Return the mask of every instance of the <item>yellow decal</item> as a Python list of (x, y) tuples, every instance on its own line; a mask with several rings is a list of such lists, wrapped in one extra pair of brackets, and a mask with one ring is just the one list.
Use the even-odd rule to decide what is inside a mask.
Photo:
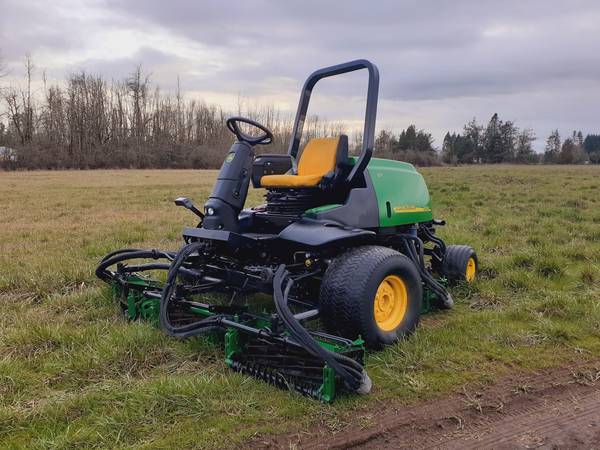
[(419, 207), (413, 206), (408, 206), (402, 205), (404, 206), (398, 206), (394, 207), (393, 211), (396, 213), (407, 213), (426, 212), (431, 212), (430, 208)]

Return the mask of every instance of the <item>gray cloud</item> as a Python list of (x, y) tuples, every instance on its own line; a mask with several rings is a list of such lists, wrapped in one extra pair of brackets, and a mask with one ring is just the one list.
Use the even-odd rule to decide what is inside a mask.
[[(400, 129), (417, 120), (417, 126), (430, 127), (439, 142), (446, 129), (456, 129), (476, 114), (483, 122), (496, 111), (523, 127), (533, 127), (542, 139), (557, 126), (566, 133), (573, 127), (600, 132), (600, 79), (600, 4), (594, 1), (453, 1), (339, 1), (313, 0), (281, 2), (276, 0), (191, 2), (180, 0), (124, 0), (88, 1), (83, 9), (80, 3), (45, 3), (9, 1), (0, 19), (3, 53), (10, 63), (29, 50), (35, 55), (70, 55), (77, 60), (52, 69), (68, 71), (78, 67), (122, 77), (140, 62), (153, 74), (153, 80), (170, 90), (179, 74), (186, 89), (204, 92), (290, 98), (311, 69), (363, 56), (377, 63), (382, 75), (380, 123)], [(327, 114), (339, 118), (351, 118), (342, 104), (345, 96), (352, 105), (360, 100), (365, 78), (358, 76), (339, 83), (327, 83), (326, 101), (320, 103)], [(92, 39), (95, 33), (131, 31), (135, 51), (125, 56), (86, 57), (89, 48), (100, 45)], [(171, 47), (143, 37), (165, 36)]]

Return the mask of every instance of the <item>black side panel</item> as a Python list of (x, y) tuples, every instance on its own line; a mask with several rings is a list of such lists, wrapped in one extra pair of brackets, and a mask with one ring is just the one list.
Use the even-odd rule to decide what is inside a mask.
[(184, 237), (190, 237), (227, 242), (229, 241), (231, 236), (231, 232), (223, 230), (213, 230), (201, 228), (197, 228), (185, 227), (183, 233)]
[(223, 230), (215, 230), (200, 228), (185, 227), (183, 233), (184, 237), (200, 239), (210, 241), (216, 241), (226, 243), (233, 250), (242, 248), (248, 250), (256, 250), (259, 243), (269, 243), (269, 241), (274, 241), (278, 236), (274, 234), (260, 234), (246, 233), (242, 234)]
[(317, 247), (350, 239), (358, 239), (364, 241), (369, 241), (375, 237), (375, 233), (371, 231), (354, 228), (343, 227), (335, 222), (320, 221), (308, 219), (302, 219), (289, 225), (279, 233), (279, 238), (283, 240), (290, 241), (295, 243), (312, 247)]
[(368, 172), (364, 170), (365, 187), (351, 189), (346, 202), (340, 207), (320, 213), (314, 215), (313, 217), (318, 220), (327, 220), (339, 222), (347, 226), (362, 228), (375, 228), (379, 227), (379, 210), (375, 191)]

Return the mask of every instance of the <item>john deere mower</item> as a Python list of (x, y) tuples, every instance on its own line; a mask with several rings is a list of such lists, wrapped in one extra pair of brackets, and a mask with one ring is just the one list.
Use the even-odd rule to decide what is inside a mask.
[[(183, 246), (177, 251), (122, 249), (104, 256), (95, 273), (110, 285), (127, 318), (154, 321), (168, 334), (181, 339), (207, 334), (223, 338), (226, 365), (237, 371), (324, 401), (330, 401), (341, 392), (368, 393), (372, 384), (363, 366), (365, 349), (378, 349), (410, 334), (416, 328), (421, 314), (433, 308), (451, 308), (453, 301), (446, 288), (449, 283), (474, 281), (478, 266), (477, 257), (472, 247), (448, 245), (434, 233), (445, 222), (433, 219), (431, 199), (423, 178), (411, 164), (372, 157), (373, 153), (379, 80), (378, 68), (368, 60), (358, 60), (314, 71), (303, 85), (287, 154), (255, 154), (255, 147), (272, 143), (274, 135), (267, 127), (245, 117), (230, 117), (225, 123), (236, 139), (225, 158), (211, 194), (202, 211), (185, 197), (174, 201), (197, 216), (198, 225), (183, 229)], [(301, 151), (303, 128), (312, 91), (318, 80), (363, 69), (368, 71), (368, 87), (362, 147), (358, 156), (349, 156), (347, 136), (310, 139)], [(265, 204), (244, 209), (250, 181), (255, 188), (265, 188)]]

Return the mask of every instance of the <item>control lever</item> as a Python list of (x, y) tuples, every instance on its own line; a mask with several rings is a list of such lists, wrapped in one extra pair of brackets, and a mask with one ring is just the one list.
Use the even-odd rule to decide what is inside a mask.
[(189, 210), (199, 217), (202, 221), (204, 219), (204, 215), (200, 210), (195, 207), (192, 201), (185, 197), (179, 197), (175, 199), (175, 203), (177, 206), (181, 206)]

